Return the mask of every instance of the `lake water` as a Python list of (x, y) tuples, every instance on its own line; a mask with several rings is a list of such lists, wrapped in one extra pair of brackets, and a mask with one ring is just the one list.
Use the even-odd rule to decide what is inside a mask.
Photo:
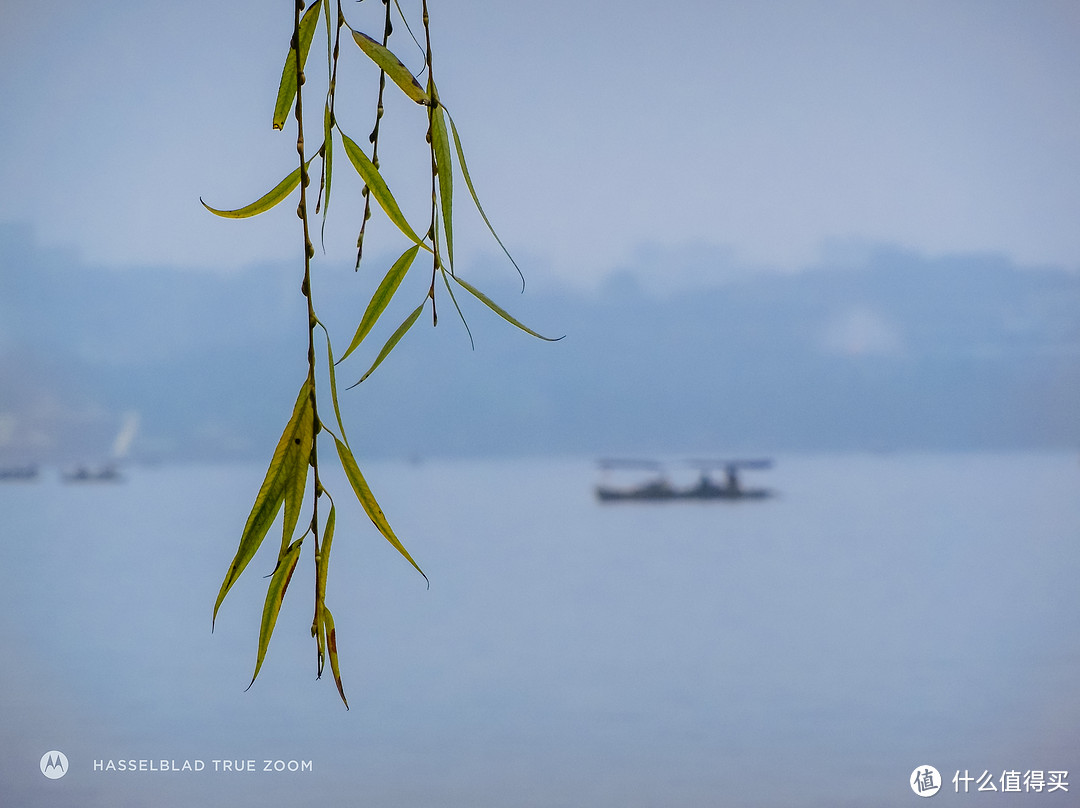
[[(63, 485), (49, 473), (36, 483), (0, 485), (3, 560), (0, 564), (0, 806), (273, 806), (317, 803), (363, 806), (900, 806), (919, 802), (908, 783), (915, 766), (934, 765), (946, 779), (935, 804), (1064, 806), (1078, 804), (1080, 765), (1080, 459), (1075, 454), (853, 455), (779, 457), (774, 470), (746, 476), (781, 492), (765, 502), (600, 505), (592, 499), (593, 465), (582, 459), (367, 464), (368, 478), (405, 543), (431, 579), (431, 589), (370, 526), (339, 479), (328, 484), (340, 507), (327, 599), (336, 617), (344, 682), (352, 710), (343, 709), (329, 674), (316, 682), (311, 620), (313, 561), (305, 547), (262, 672), (250, 691), (259, 617), (277, 540), (273, 535), (226, 600), (211, 634), (211, 607), (264, 470), (255, 466), (133, 467), (120, 485)], [(1068, 771), (1069, 790), (1002, 794), (1003, 773)], [(991, 775), (999, 793), (954, 794), (953, 774)], [(38, 761), (51, 749), (65, 752), (69, 771), (60, 779), (43, 778)], [(170, 771), (106, 771), (127, 760)]]

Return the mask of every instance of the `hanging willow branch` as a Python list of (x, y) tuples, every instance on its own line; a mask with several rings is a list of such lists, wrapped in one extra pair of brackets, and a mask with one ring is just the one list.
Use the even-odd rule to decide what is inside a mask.
[[(340, 675), (334, 619), (326, 605), (327, 573), (337, 519), (332, 495), (324, 489), (320, 475), (319, 436), (328, 433), (349, 486), (376, 529), (427, 581), (426, 576), (398, 538), (360, 470), (348, 440), (341, 414), (335, 368), (364, 342), (397, 293), (421, 250), (431, 255), (431, 280), (426, 294), (376, 354), (374, 361), (353, 387), (365, 380), (387, 357), (416, 322), (430, 300), (434, 323), (438, 277), (460, 314), (451, 281), (508, 322), (532, 336), (549, 340), (512, 317), (489, 297), (454, 273), (453, 224), (454, 157), (476, 209), (501, 248), (506, 251), (481, 206), (466, 165), (458, 130), (441, 100), (433, 77), (430, 26), (426, 0), (422, 4), (426, 81), (423, 85), (388, 46), (393, 28), (388, 0), (381, 41), (351, 27), (342, 12), (340, 0), (317, 0), (305, 8), (304, 0), (296, 0), (290, 46), (282, 72), (272, 120), (274, 130), (285, 129), (291, 111), (296, 127), (297, 167), (256, 202), (230, 211), (204, 205), (211, 213), (228, 218), (246, 218), (266, 212), (299, 190), (297, 209), (304, 250), (302, 291), (308, 312), (307, 373), (242, 532), (240, 542), (213, 606), (214, 623), (224, 598), (255, 555), (280, 512), (282, 535), (276, 562), (267, 587), (252, 685), (261, 669), (285, 594), (294, 576), (304, 543), (310, 538), (315, 560), (314, 615), (311, 632), (317, 646), (317, 675), (321, 678), (327, 658), (342, 700), (348, 708)], [(316, 208), (326, 222), (331, 197), (334, 142), (338, 140), (363, 183), (363, 208), (357, 241), (357, 269), (373, 200), (409, 244), (388, 270), (371, 297), (345, 353), (335, 361), (329, 333), (316, 314), (311, 285), (313, 250), (308, 205), (311, 161), (320, 159), (320, 180)], [(379, 169), (378, 148), (387, 79), (409, 99), (427, 109), (426, 139), (430, 156), (432, 200), (428, 225), (423, 231), (411, 225)], [(335, 113), (341, 33), (343, 28), (379, 74), (379, 88), (370, 155), (341, 129)], [(314, 152), (306, 148), (304, 133), (305, 64), (320, 21), (325, 25), (328, 90), (322, 112), (323, 143)], [(316, 328), (323, 332), (335, 424), (329, 429), (320, 417), (319, 400), (328, 393), (316, 384)], [(297, 536), (309, 477), (313, 483), (310, 501), (311, 517)], [(330, 508), (320, 520), (320, 503), (325, 496)], [(397, 1), (393, 5), (408, 27)]]

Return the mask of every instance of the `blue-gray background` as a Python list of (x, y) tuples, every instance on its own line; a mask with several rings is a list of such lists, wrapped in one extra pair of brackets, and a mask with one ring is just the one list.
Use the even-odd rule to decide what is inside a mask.
[[(528, 276), (527, 293), (462, 197), (457, 207), (458, 271), (557, 344), (535, 341), (463, 299), (476, 350), (445, 299), (436, 330), (425, 317), (362, 388), (341, 394), (351, 440), (395, 524), (434, 581), (430, 593), (337, 490), (342, 522), (331, 586), (352, 710), (344, 713), (329, 682), (314, 683), (304, 578), (300, 573), (261, 680), (247, 694), (266, 560), (257, 560), (209, 635), (209, 608), (305, 369), (306, 325), (292, 205), (243, 223), (212, 218), (197, 199), (226, 207), (251, 201), (292, 168), (291, 137), (268, 127), (289, 26), (256, 1), (3, 4), (0, 56), (0, 466), (39, 464), (38, 481), (0, 486), (3, 725), (0, 802), (31, 805), (293, 804), (312, 795), (377, 805), (866, 805), (913, 801), (906, 777), (920, 763), (953, 770), (1077, 769), (1077, 449), (1080, 444), (1080, 85), (1079, 16), (1072, 2), (630, 2), (432, 5), (440, 93), (457, 120), (486, 209)], [(749, 506), (603, 509), (591, 501), (592, 458), (612, 454), (685, 458), (736, 453), (773, 454), (778, 500)], [(362, 272), (351, 271), (359, 183), (342, 173), (314, 277), (315, 302), (341, 353), (376, 282), (403, 246), (377, 212)], [(91, 759), (218, 757), (312, 759), (312, 778), (99, 779), (84, 768)], [(382, 154), (386, 174), (409, 215), (422, 218), (429, 202), (422, 111), (391, 102)], [(419, 266), (372, 340), (338, 369), (344, 384), (358, 378), (395, 324), (424, 296), (429, 275)], [(62, 486), (61, 468), (106, 460), (125, 447), (121, 486)], [(373, 81), (341, 91), (341, 125), (360, 143), (371, 124)], [(70, 754), (72, 774), (53, 783), (36, 772), (39, 755), (55, 747)], [(373, 31), (382, 6), (371, 1), (346, 8), (353, 25)], [(128, 446), (113, 443), (123, 424), (138, 426)], [(309, 69), (309, 99), (326, 79)], [(395, 45), (415, 68), (417, 51)]]

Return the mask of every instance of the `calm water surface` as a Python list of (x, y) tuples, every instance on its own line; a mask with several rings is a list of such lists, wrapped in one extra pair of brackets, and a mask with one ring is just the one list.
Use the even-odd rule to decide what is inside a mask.
[[(360, 806), (891, 806), (918, 803), (907, 781), (917, 764), (935, 765), (947, 778), (936, 804), (1075, 805), (1080, 786), (1080, 460), (1071, 454), (1021, 455), (862, 455), (779, 458), (775, 470), (753, 476), (782, 492), (770, 502), (601, 506), (592, 499), (593, 467), (583, 460), (369, 463), (368, 477), (397, 530), (431, 580), (431, 588), (374, 532), (339, 480), (329, 482), (340, 510), (327, 598), (337, 620), (343, 676), (351, 710), (343, 710), (330, 677), (315, 682), (311, 551), (302, 557), (260, 677), (249, 691), (262, 599), (279, 538), (273, 535), (226, 600), (211, 634), (211, 608), (264, 469), (254, 466), (133, 468), (122, 485), (65, 486), (48, 473), (36, 483), (0, 485), (0, 520), (5, 550), (0, 572), (0, 806), (295, 806), (319, 799)], [(1075, 784), (1053, 794), (953, 794), (952, 775), (1066, 769)], [(94, 771), (120, 760), (204, 763), (202, 772)], [(70, 773), (54, 781), (41, 776), (38, 760), (50, 749), (67, 754)], [(307, 771), (263, 772), (264, 760), (311, 764)], [(212, 771), (225, 761), (255, 761), (256, 772)]]

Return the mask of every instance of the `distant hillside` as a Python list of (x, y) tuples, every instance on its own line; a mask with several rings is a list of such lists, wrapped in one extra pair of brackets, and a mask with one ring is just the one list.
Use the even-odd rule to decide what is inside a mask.
[[(1018, 268), (993, 255), (926, 258), (882, 247), (853, 268), (816, 267), (797, 274), (743, 272), (725, 282), (660, 295), (641, 289), (633, 274), (616, 275), (598, 292), (518, 293), (511, 283), (497, 284), (497, 299), (537, 330), (566, 339), (552, 345), (530, 339), (475, 304), (465, 310), (477, 344), (474, 352), (449, 301), (441, 302), (437, 330), (421, 321), (370, 379), (342, 396), (354, 444), (370, 454), (399, 456), (480, 454), (941, 449), (1077, 448), (1080, 439), (1080, 274), (1054, 270)], [(105, 453), (125, 411), (139, 411), (142, 425), (133, 453), (160, 459), (265, 458), (284, 423), (304, 371), (304, 315), (294, 270), (281, 264), (228, 274), (159, 269), (115, 270), (83, 266), (69, 255), (36, 247), (22, 229), (0, 226), (0, 377), (0, 459), (49, 461)], [(341, 353), (382, 270), (340, 268), (317, 278), (316, 295)], [(370, 347), (338, 367), (342, 386), (361, 376), (381, 342), (427, 288), (421, 277), (409, 300), (387, 315)], [(655, 276), (668, 270), (658, 254), (648, 271)]]

